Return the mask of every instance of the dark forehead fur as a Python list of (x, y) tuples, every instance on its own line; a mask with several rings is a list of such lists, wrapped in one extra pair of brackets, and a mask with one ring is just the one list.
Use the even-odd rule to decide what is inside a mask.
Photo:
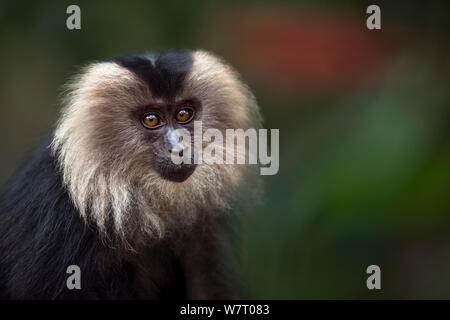
[(112, 58), (107, 61), (115, 62), (137, 74), (141, 79), (147, 83), (154, 97), (161, 98), (170, 99), (176, 96), (178, 92), (182, 89), (184, 78), (191, 69), (193, 62), (192, 51), (184, 49), (174, 49), (170, 50), (163, 50), (146, 52), (135, 54), (129, 54)]

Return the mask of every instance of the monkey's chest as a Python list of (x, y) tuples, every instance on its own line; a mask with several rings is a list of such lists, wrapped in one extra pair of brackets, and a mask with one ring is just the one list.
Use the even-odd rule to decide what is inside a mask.
[(167, 250), (161, 249), (154, 249), (139, 257), (137, 257), (130, 262), (127, 262), (125, 268), (127, 275), (127, 279), (136, 299), (184, 299), (186, 295), (185, 284), (185, 278), (181, 264), (178, 258), (174, 254)]

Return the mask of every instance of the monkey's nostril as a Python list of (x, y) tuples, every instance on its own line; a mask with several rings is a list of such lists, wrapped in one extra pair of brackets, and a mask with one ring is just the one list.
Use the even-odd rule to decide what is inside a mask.
[[(183, 154), (183, 150), (181, 150), (178, 152), (178, 155), (179, 157), (183, 157), (184, 153)], [(169, 149), (169, 154), (172, 154), (173, 149)]]

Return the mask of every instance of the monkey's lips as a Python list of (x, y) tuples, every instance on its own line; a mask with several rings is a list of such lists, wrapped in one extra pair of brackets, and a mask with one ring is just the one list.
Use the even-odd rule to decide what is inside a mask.
[(162, 178), (171, 181), (180, 183), (185, 181), (186, 180), (192, 175), (196, 168), (196, 164), (184, 164), (178, 165), (170, 164), (172, 165), (167, 165), (159, 168), (159, 172)]

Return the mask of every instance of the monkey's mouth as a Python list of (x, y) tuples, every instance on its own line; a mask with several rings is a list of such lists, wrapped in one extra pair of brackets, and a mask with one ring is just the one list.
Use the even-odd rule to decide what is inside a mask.
[(173, 165), (168, 165), (160, 168), (159, 172), (162, 178), (171, 181), (180, 183), (185, 181), (186, 180), (192, 175), (196, 168), (196, 164), (187, 164), (175, 165), (171, 164)]

